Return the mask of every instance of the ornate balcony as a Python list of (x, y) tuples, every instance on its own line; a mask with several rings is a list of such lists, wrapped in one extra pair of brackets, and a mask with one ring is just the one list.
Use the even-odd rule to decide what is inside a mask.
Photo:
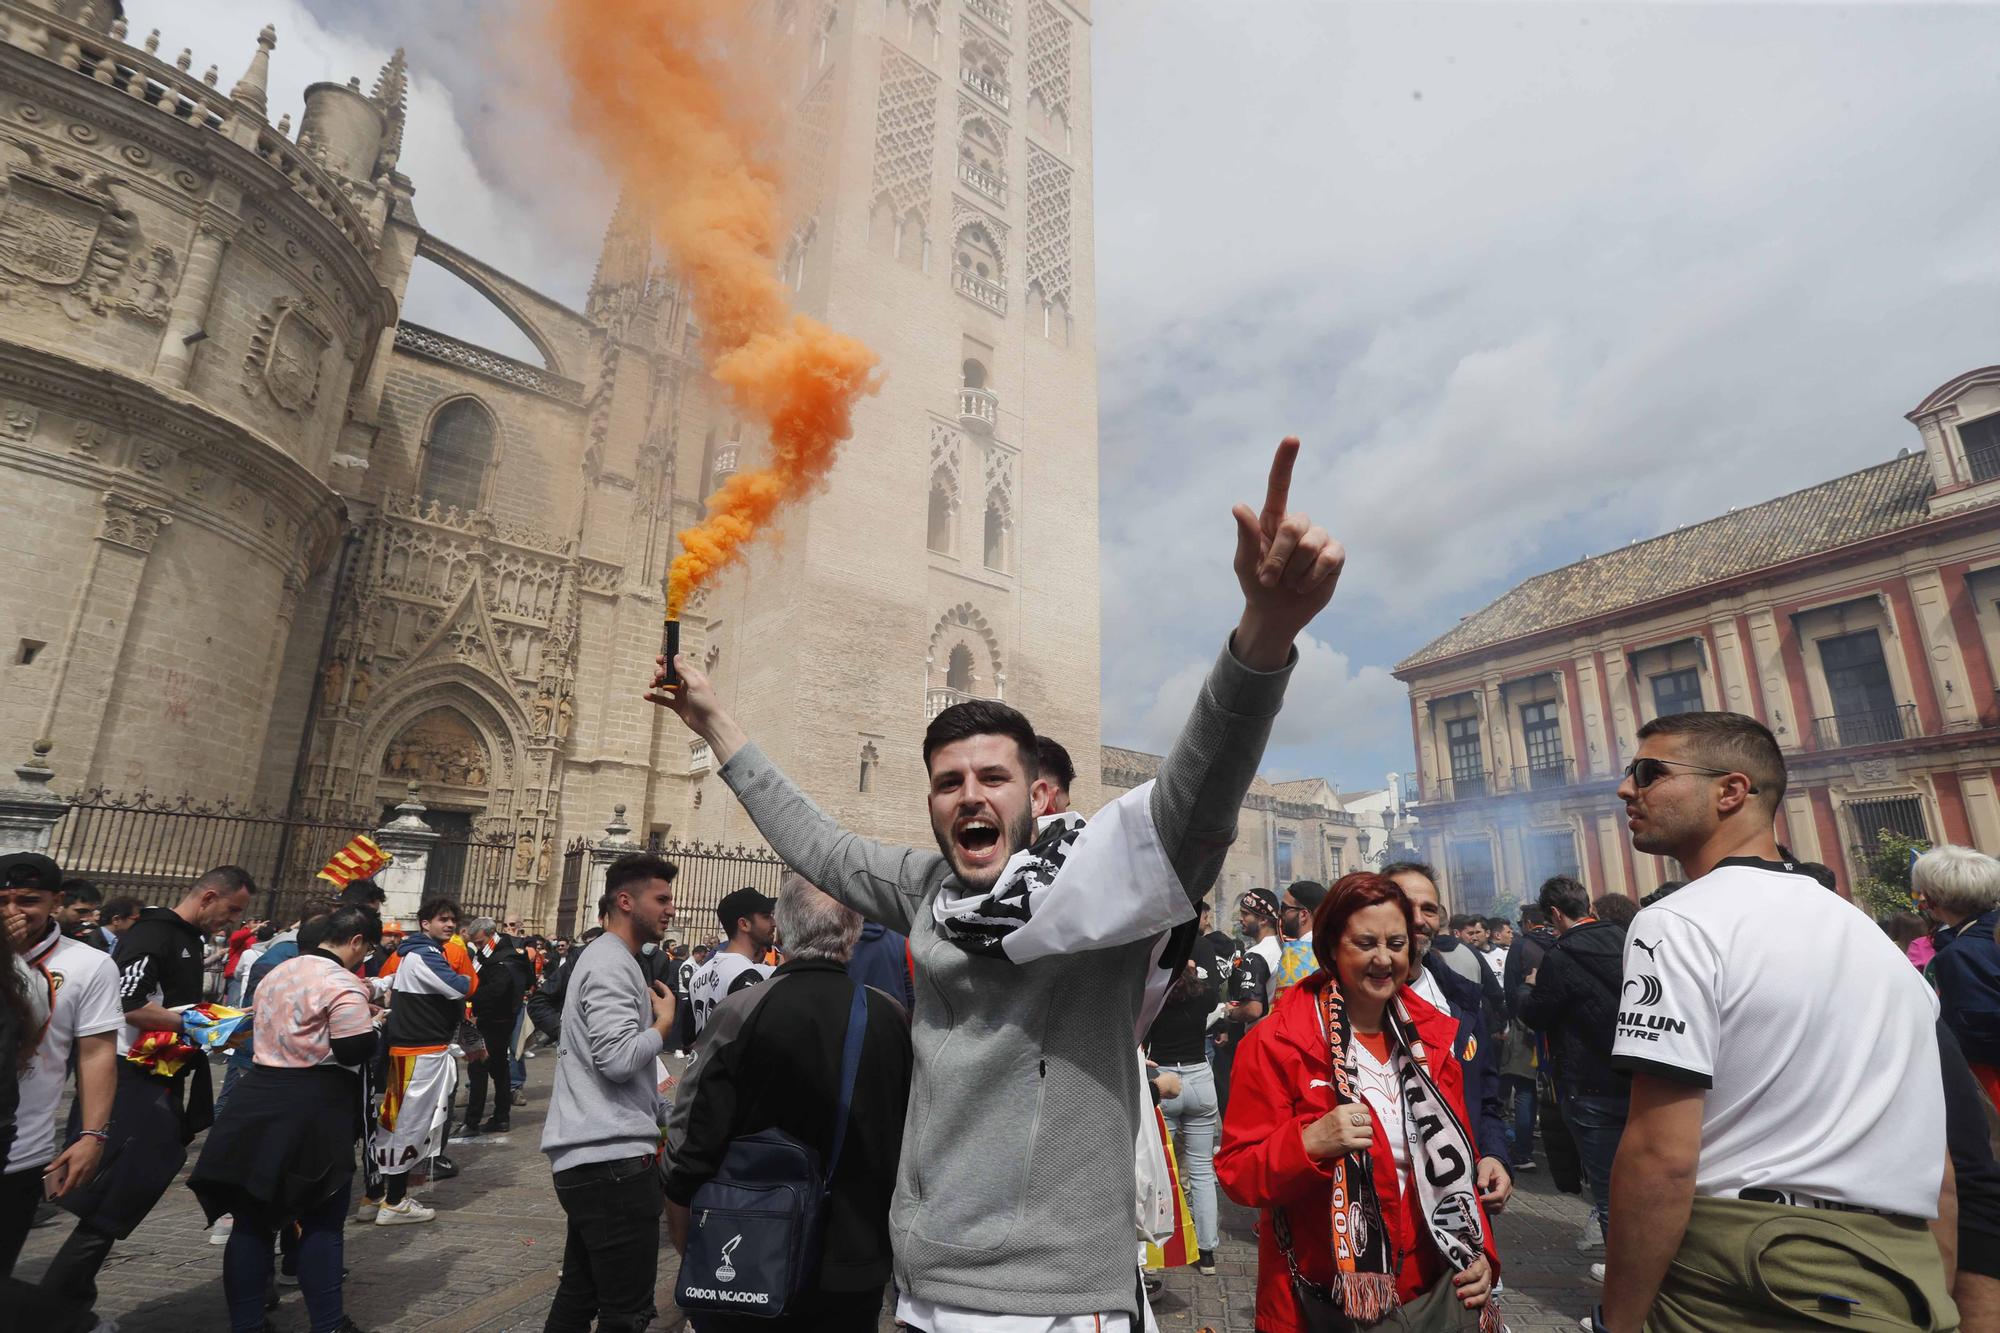
[(1011, 17), (1005, 5), (998, 0), (965, 0), (966, 9), (981, 18), (1003, 35), (1009, 34), (1011, 25)]
[(1006, 313), (1006, 293), (1004, 288), (964, 268), (954, 268), (954, 285), (957, 291), (1001, 316)]
[(959, 176), (968, 186), (993, 202), (1004, 205), (1006, 201), (1006, 184), (1004, 176), (988, 171), (971, 161), (961, 159), (959, 163)]
[(961, 79), (964, 84), (1002, 110), (1009, 109), (1009, 94), (1006, 85), (986, 76), (970, 66), (961, 66)]
[(705, 740), (696, 739), (689, 742), (689, 775), (696, 775), (708, 772), (711, 768), (712, 758), (710, 747)]
[(979, 697), (954, 688), (934, 688), (925, 689), (925, 713), (927, 723), (935, 718), (946, 709), (960, 703), (968, 702)]
[(738, 470), (738, 463), (740, 446), (732, 444), (720, 447), (716, 450), (713, 468), (713, 480), (718, 485)]
[(976, 388), (962, 388), (959, 392), (959, 405), (958, 414), (961, 424), (971, 429), (989, 433), (997, 427), (997, 397), (992, 392)]

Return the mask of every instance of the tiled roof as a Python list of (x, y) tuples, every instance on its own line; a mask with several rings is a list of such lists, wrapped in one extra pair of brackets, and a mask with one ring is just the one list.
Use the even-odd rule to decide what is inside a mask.
[(1433, 662), (1589, 619), (1623, 608), (1913, 525), (1926, 519), (1931, 477), (1927, 456), (1919, 452), (1534, 576), (1457, 625), (1397, 665), (1398, 674)]
[(1132, 785), (1137, 785), (1156, 776), (1165, 756), (1108, 746), (1101, 747), (1101, 767), (1105, 773), (1133, 774), (1137, 779)]

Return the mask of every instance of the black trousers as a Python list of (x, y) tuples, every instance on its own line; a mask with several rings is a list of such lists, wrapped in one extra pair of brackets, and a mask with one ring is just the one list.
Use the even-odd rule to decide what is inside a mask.
[(598, 1333), (641, 1333), (653, 1319), (663, 1199), (659, 1178), (652, 1158), (633, 1158), (615, 1162), (595, 1163), (554, 1173), (557, 1196), (567, 1218), (567, 1235), (561, 1280), (544, 1326), (544, 1333), (589, 1333), (595, 1316)]
[(489, 1085), (495, 1089), (493, 1119), (505, 1121), (510, 1118), (512, 1099), (509, 1056), (514, 1022), (510, 1019), (492, 1024), (482, 1022), (476, 1026), (488, 1050), (485, 1061), (468, 1062), (468, 1098), (465, 1124), (470, 1127), (478, 1124), (485, 1110)]

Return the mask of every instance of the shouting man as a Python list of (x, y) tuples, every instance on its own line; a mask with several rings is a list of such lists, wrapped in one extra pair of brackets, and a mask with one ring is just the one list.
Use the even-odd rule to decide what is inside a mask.
[(1032, 1327), (1040, 1333), (1135, 1330), (1143, 1319), (1132, 1222), (1132, 1157), (1141, 1092), (1134, 1047), (1146, 1027), (1145, 984), (1167, 931), (1188, 920), (1218, 874), (1296, 657), (1292, 641), (1330, 600), (1345, 557), (1337, 543), (1286, 504), (1297, 441), (1279, 446), (1261, 515), (1238, 505), (1235, 567), (1245, 608), (1158, 777), (1105, 806), (1086, 824), (1058, 820), (1037, 840), (1033, 790), (1040, 776), (1036, 733), (1025, 716), (998, 701), (975, 700), (943, 710), (928, 728), (923, 747), (936, 852), (877, 845), (843, 830), (782, 775), (724, 711), (704, 674), (678, 661), (684, 685), (668, 696), (662, 669), (653, 693), (710, 744), (724, 778), (780, 858), (831, 895), (910, 938), (916, 961), (915, 1071), (891, 1221), (902, 1322), (925, 1333), (963, 1333)]

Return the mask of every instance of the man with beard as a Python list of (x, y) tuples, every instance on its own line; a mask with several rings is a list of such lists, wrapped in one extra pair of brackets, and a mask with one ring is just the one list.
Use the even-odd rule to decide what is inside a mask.
[(1949, 1162), (1935, 995), (1888, 937), (1851, 904), (1826, 891), (1777, 845), (1773, 821), (1787, 788), (1786, 762), (1770, 729), (1739, 713), (1692, 712), (1658, 717), (1638, 729), (1639, 748), (1618, 789), (1636, 851), (1675, 858), (1690, 882), (1636, 916), (1627, 936), (1612, 1065), (1632, 1075), (1629, 1115), (1613, 1169), (1604, 1302), (1595, 1325), (1619, 1333), (1848, 1324), (1890, 1331), (1958, 1328), (1937, 1238), (1957, 1205)]
[[(1480, 1156), (1475, 1178), (1487, 1210), (1499, 1212), (1512, 1192), (1512, 1172), (1498, 1074), (1497, 1043), (1490, 1038), (1481, 988), (1452, 969), (1439, 954), (1436, 943), (1451, 936), (1441, 933), (1446, 917), (1434, 870), (1424, 863), (1407, 861), (1387, 864), (1380, 873), (1395, 882), (1412, 904), (1414, 928), (1411, 939), (1412, 971), (1407, 987), (1438, 1010), (1450, 1014), (1459, 1024), (1453, 1051), (1465, 1070), (1465, 1102), (1473, 1122), (1470, 1127)], [(1492, 979), (1482, 963), (1479, 969)]]
[(714, 1011), (726, 997), (768, 978), (773, 969), (762, 961), (775, 940), (775, 900), (750, 886), (728, 894), (718, 906), (718, 915), (728, 936), (728, 942), (692, 973), (688, 989), (693, 1018), (692, 1036), (697, 1039)]
[(926, 1333), (1130, 1331), (1140, 1326), (1144, 1305), (1135, 1264), (1132, 1167), (1141, 1093), (1134, 1047), (1160, 936), (1195, 917), (1195, 906), (1217, 877), (1296, 656), (1292, 642), (1329, 600), (1345, 556), (1325, 532), (1286, 506), (1297, 441), (1285, 440), (1275, 459), (1262, 515), (1238, 505), (1235, 567), (1245, 608), (1156, 779), (1112, 801), (1081, 828), (1061, 822), (1037, 843), (1031, 791), (1038, 776), (1036, 734), (1026, 717), (999, 701), (977, 700), (947, 708), (930, 723), (923, 746), (936, 853), (871, 843), (841, 829), (782, 775), (722, 709), (705, 675), (681, 661), (681, 685), (667, 698), (664, 668), (653, 691), (711, 745), (721, 773), (779, 857), (837, 899), (911, 937), (916, 956), (915, 1073), (891, 1222), (902, 1323)]

